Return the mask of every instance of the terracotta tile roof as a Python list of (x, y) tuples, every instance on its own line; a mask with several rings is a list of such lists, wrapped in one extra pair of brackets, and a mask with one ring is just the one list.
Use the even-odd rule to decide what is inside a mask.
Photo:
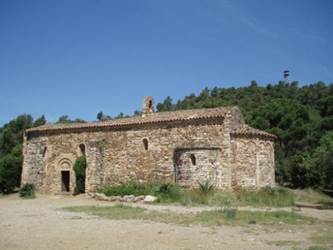
[(176, 121), (188, 121), (205, 118), (211, 118), (224, 117), (227, 113), (232, 111), (233, 109), (237, 109), (237, 107), (219, 107), (217, 108), (198, 109), (186, 110), (182, 110), (167, 112), (158, 112), (147, 114), (144, 116), (136, 116), (128, 118), (122, 118), (105, 121), (97, 122), (78, 123), (56, 124), (48, 124), (26, 130), (27, 133), (31, 132), (44, 131), (54, 131), (82, 129), (86, 128), (109, 127), (120, 127), (128, 125), (137, 125), (159, 123), (169, 122)]
[(274, 135), (270, 133), (257, 129), (253, 128), (248, 125), (245, 124), (240, 127), (234, 130), (231, 134), (238, 135), (250, 135), (259, 136), (268, 137), (272, 139), (277, 139), (277, 136)]

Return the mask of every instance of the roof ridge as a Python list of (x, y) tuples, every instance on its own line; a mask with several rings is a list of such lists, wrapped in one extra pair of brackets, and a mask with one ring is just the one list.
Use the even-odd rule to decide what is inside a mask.
[(223, 117), (230, 111), (236, 107), (234, 106), (229, 106), (227, 107), (201, 108), (202, 109), (187, 109), (171, 111), (156, 112), (148, 114), (144, 116), (136, 116), (121, 118), (113, 119), (105, 121), (97, 121), (82, 123), (49, 123), (38, 127), (32, 128), (26, 130), (27, 132), (40, 131), (55, 130), (70, 129), (83, 128), (96, 127), (119, 126), (131, 125), (152, 123), (161, 122), (166, 122), (198, 119), (216, 117)]
[(279, 138), (275, 135), (265, 131), (255, 128), (254, 128), (247, 124), (243, 124), (239, 127), (234, 129), (231, 133), (231, 134), (240, 135), (256, 135), (268, 137), (275, 139)]

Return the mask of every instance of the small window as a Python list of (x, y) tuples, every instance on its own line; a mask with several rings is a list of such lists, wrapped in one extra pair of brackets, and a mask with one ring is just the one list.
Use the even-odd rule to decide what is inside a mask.
[(85, 156), (85, 145), (84, 144), (80, 144), (79, 147), (82, 155)]
[(149, 100), (148, 106), (150, 110), (151, 108), (152, 110), (152, 100)]
[(145, 137), (143, 140), (144, 149), (147, 150), (148, 150), (148, 141)]
[(194, 154), (191, 154), (190, 156), (192, 165), (194, 165), (195, 167), (196, 163), (196, 158)]
[(44, 147), (42, 155), (44, 159), (45, 155), (46, 157), (47, 148), (48, 147)]

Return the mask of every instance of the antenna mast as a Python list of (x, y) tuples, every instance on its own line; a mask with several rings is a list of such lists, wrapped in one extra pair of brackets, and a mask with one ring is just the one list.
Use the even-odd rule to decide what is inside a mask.
[(289, 71), (290, 70), (284, 70), (283, 73), (284, 83), (288, 84), (286, 83), (288, 83)]

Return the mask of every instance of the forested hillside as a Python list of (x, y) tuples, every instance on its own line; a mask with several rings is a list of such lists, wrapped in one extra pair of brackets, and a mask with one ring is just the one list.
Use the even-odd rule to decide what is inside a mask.
[(280, 82), (276, 85), (260, 86), (253, 80), (249, 87), (233, 88), (221, 88), (205, 89), (198, 95), (192, 94), (174, 103), (170, 96), (156, 106), (158, 111), (166, 111), (183, 109), (202, 108), (236, 105), (240, 107), (247, 123), (252, 126), (277, 135), (279, 139), (276, 143), (276, 178), (279, 183), (293, 187), (312, 187), (333, 189), (333, 85), (320, 82), (313, 84), (299, 87), (297, 81), (287, 84)]
[[(276, 143), (276, 179), (282, 185), (301, 188), (308, 187), (333, 189), (333, 84), (317, 83), (300, 87), (294, 82), (287, 84), (281, 82), (275, 85), (260, 86), (253, 80), (249, 87), (233, 88), (222, 88), (204, 89), (199, 95), (191, 94), (183, 99), (173, 102), (171, 97), (167, 97), (162, 103), (158, 103), (157, 108), (159, 112), (183, 109), (204, 108), (237, 105), (242, 111), (246, 122), (252, 126), (277, 135), (279, 139)], [(12, 192), (19, 184), (22, 162), (22, 141), (23, 131), (28, 128), (45, 124), (46, 120), (43, 116), (34, 121), (30, 115), (21, 115), (0, 128), (0, 192), (5, 193)], [(66, 116), (61, 116), (57, 123), (84, 122), (80, 119), (71, 120)], [(98, 116), (98, 120), (113, 119), (100, 112)], [(124, 117), (123, 113), (117, 117)], [(139, 115), (137, 110), (134, 115)]]

